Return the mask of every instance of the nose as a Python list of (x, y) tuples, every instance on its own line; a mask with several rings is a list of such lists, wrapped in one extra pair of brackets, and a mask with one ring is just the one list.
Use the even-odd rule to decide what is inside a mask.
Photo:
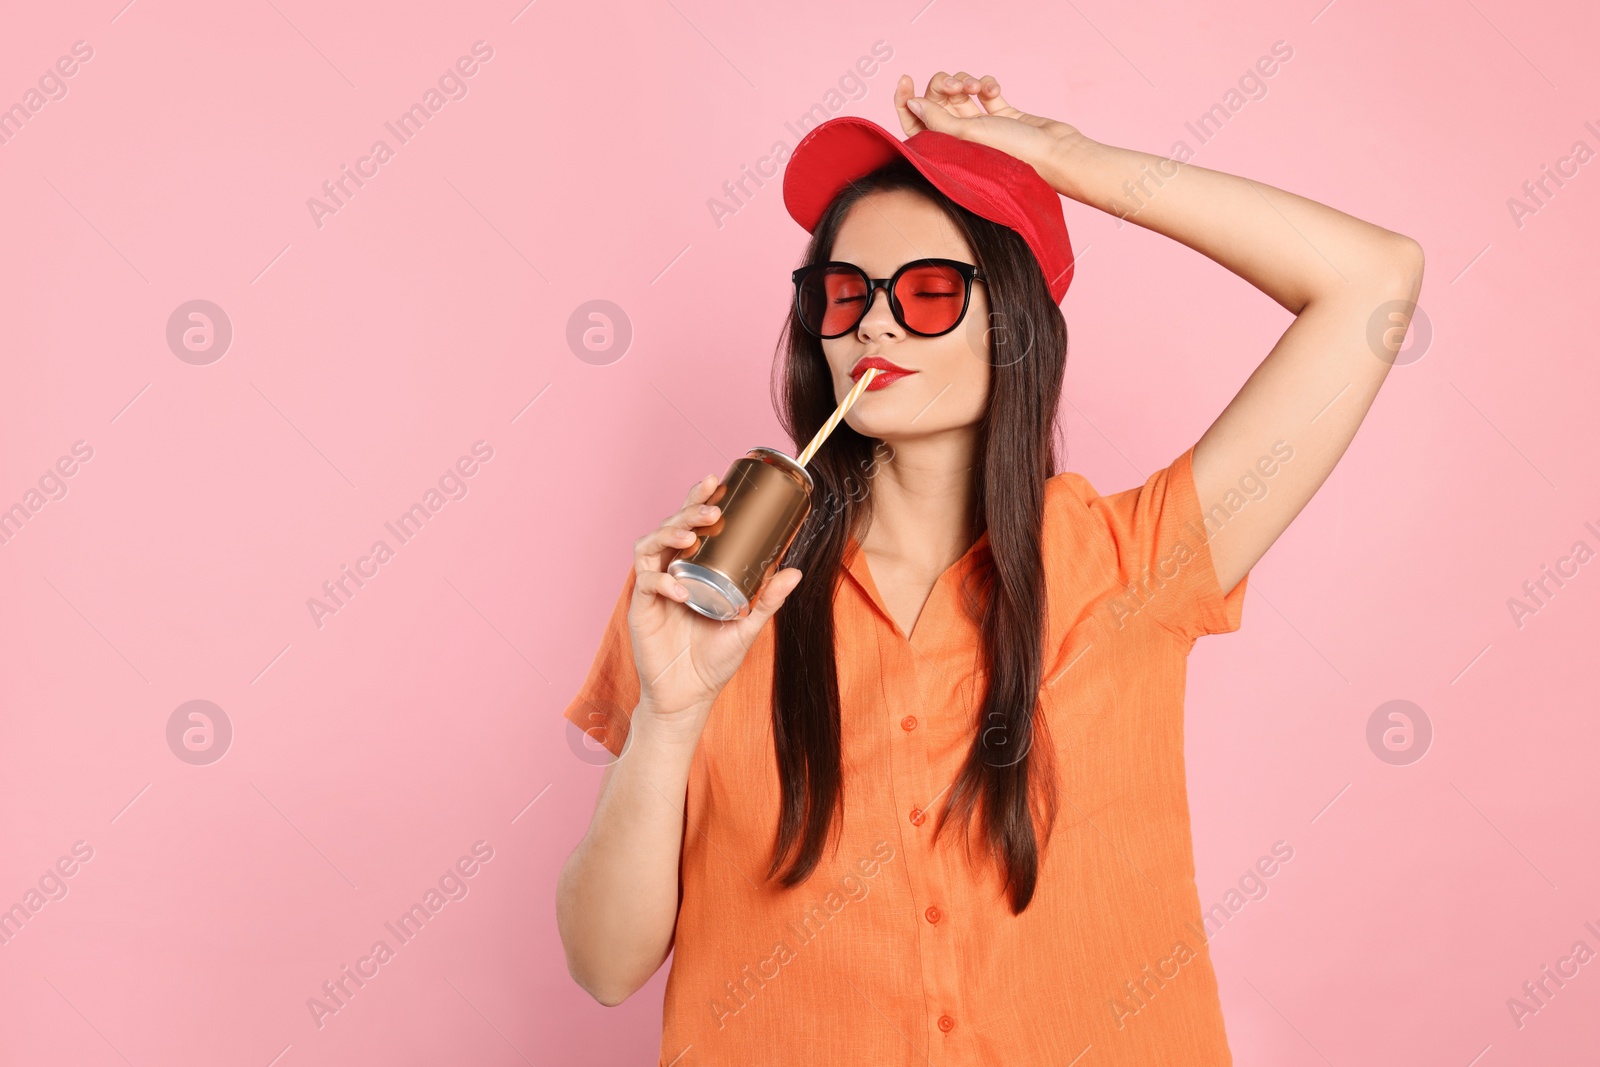
[[(865, 309), (857, 328), (858, 336), (867, 341), (886, 332), (898, 332), (899, 326), (890, 306), (890, 297), (888, 285), (873, 285), (868, 295)], [(880, 307), (875, 298), (881, 293), (885, 297)]]

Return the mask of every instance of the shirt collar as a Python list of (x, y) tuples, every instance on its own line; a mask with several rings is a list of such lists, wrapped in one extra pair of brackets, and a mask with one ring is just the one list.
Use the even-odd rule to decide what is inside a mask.
[[(865, 555), (855, 537), (848, 534), (843, 557), (843, 565), (865, 596), (889, 625), (899, 629), (888, 611), (869, 571)], [(978, 554), (989, 547), (989, 535), (986, 529), (967, 551), (940, 576), (934, 586), (953, 576), (959, 579), (972, 565)], [(929, 603), (933, 602), (933, 594), (930, 590)]]

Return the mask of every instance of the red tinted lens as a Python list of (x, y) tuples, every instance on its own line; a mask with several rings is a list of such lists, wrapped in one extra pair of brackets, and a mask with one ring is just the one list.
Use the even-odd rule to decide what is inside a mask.
[(952, 267), (943, 265), (926, 265), (913, 268), (901, 275), (893, 293), (901, 308), (906, 327), (922, 333), (936, 334), (950, 330), (959, 320), (964, 308), (966, 285), (961, 273)]
[(861, 315), (867, 289), (862, 275), (855, 271), (841, 268), (826, 268), (806, 275), (798, 293), (798, 310), (802, 320), (810, 329), (826, 337), (842, 335), (855, 325)]

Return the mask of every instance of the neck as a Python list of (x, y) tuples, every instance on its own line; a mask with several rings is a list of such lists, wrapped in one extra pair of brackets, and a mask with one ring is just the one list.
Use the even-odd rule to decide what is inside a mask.
[(873, 476), (870, 526), (859, 540), (864, 550), (874, 556), (920, 562), (937, 573), (959, 558), (971, 547), (975, 506), (972, 479), (976, 440), (973, 430), (968, 427), (910, 440), (887, 442), (893, 450), (891, 458), (879, 466)]

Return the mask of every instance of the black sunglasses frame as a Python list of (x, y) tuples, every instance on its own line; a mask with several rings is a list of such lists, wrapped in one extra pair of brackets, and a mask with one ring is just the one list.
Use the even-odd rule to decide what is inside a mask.
[[(937, 337), (951, 332), (962, 323), (969, 307), (973, 280), (987, 282), (987, 276), (975, 265), (945, 258), (923, 258), (904, 263), (888, 279), (872, 279), (859, 266), (841, 261), (830, 261), (801, 267), (792, 272), (794, 288), (794, 307), (797, 319), (808, 332), (824, 340), (842, 337), (854, 331), (865, 317), (879, 288), (885, 291), (891, 312), (896, 322), (913, 335), (924, 337)], [(923, 266), (945, 266), (955, 269), (964, 281), (963, 302), (960, 312), (949, 328), (933, 333), (923, 333), (906, 322), (902, 308), (895, 296), (895, 286), (906, 271)], [(808, 277), (823, 269), (842, 269), (856, 273), (866, 285), (866, 296), (859, 315), (849, 327), (836, 334), (823, 334), (807, 322), (800, 303), (803, 286)]]

